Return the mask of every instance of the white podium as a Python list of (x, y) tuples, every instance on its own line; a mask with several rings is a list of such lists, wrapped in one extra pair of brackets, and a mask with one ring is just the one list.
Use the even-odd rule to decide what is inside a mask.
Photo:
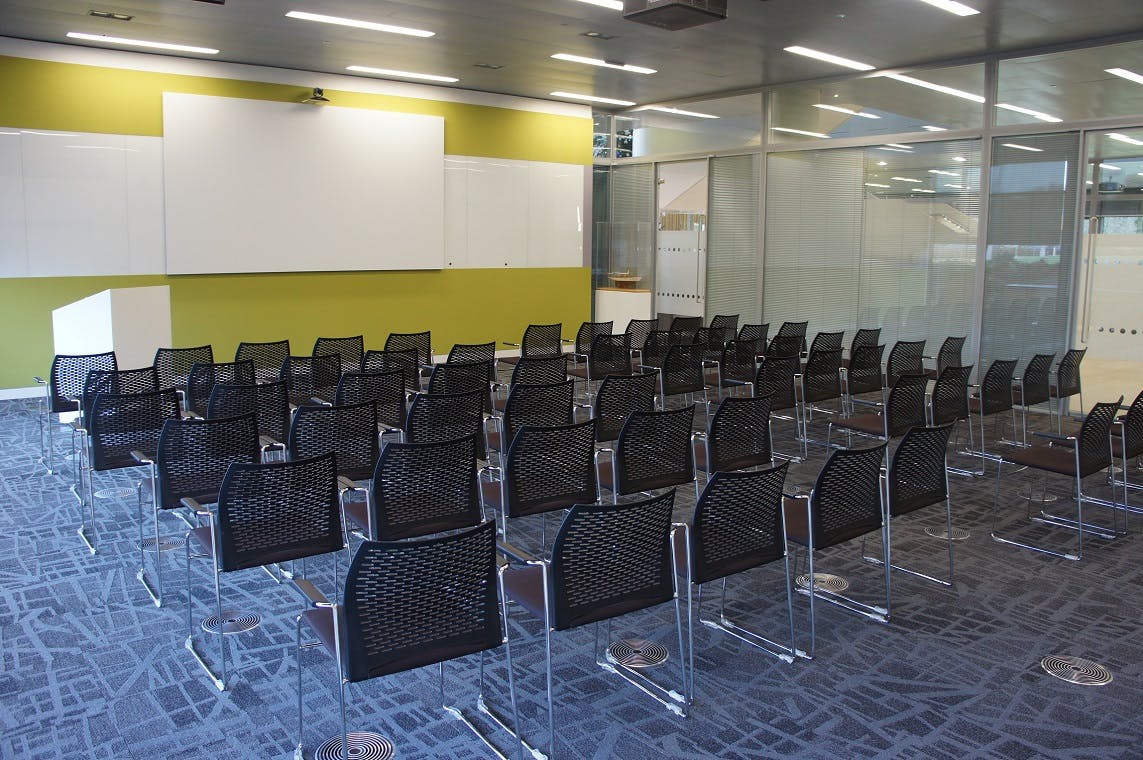
[(153, 363), (156, 348), (172, 346), (169, 286), (156, 286), (105, 290), (78, 301), (53, 310), (53, 333), (55, 354), (88, 354), (114, 350), (121, 370), (149, 366)]

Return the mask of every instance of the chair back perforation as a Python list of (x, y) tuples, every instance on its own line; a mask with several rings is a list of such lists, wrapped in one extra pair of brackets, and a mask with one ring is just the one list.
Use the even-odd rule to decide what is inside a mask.
[(895, 516), (943, 501), (948, 497), (948, 483), (946, 471), (946, 458), (947, 446), (952, 428), (952, 423), (934, 427), (913, 427), (904, 436), (893, 455), (888, 480), (888, 506), (890, 515)]
[(1143, 391), (1134, 400), (1122, 420), (1124, 428), (1125, 447), (1123, 456), (1129, 458), (1143, 455)]
[(797, 401), (794, 388), (794, 379), (799, 370), (800, 360), (797, 355), (784, 356), (774, 355), (767, 355), (757, 370), (754, 383), (754, 396), (772, 395), (771, 410), (789, 409), (795, 406)]
[(750, 340), (757, 341), (760, 346), (766, 346), (768, 341), (768, 335), (769, 323), (748, 323), (742, 325), (737, 336), (739, 340)]
[(529, 324), (524, 333), (521, 342), (521, 357), (544, 358), (559, 357), (563, 354), (562, 335), (562, 323), (555, 323), (551, 324)]
[(395, 351), (417, 350), (417, 361), (421, 364), (430, 364), (433, 360), (431, 344), (431, 331), (411, 333), (390, 333), (387, 337), (383, 349), (388, 352)]
[(409, 410), (405, 432), (405, 440), (412, 443), (445, 441), (475, 435), (477, 442), (477, 455), (480, 460), (486, 458), (483, 437), (483, 398), (487, 391), (473, 391), (468, 393), (446, 394), (416, 394)]
[(289, 356), (282, 363), (279, 379), (285, 382), (290, 402), (297, 406), (313, 404), (313, 398), (332, 399), (335, 394), (341, 373), (341, 359), (336, 353), (318, 356)]
[(372, 475), (379, 455), (379, 442), (376, 407), (370, 402), (347, 406), (300, 406), (295, 413), (289, 432), (288, 449), (292, 459), (310, 458), (332, 452), (336, 454), (337, 474), (354, 481), (367, 479)]
[(813, 354), (815, 350), (820, 351), (836, 350), (841, 351), (843, 347), (844, 330), (837, 332), (820, 332), (816, 334), (810, 346), (809, 354)]
[(631, 370), (630, 344), (625, 334), (611, 335), (613, 334), (598, 335), (593, 341), (588, 352), (587, 367), (587, 380), (600, 380), (608, 375), (617, 374), (629, 374)]
[(993, 360), (981, 384), (980, 395), (980, 411), (984, 416), (1010, 410), (1012, 406), (1012, 380), (1017, 362), (1015, 359)]
[(1055, 357), (1055, 353), (1035, 354), (1025, 368), (1021, 379), (1022, 387), (1021, 403), (1025, 407), (1049, 401), (1050, 371)]
[(209, 401), (215, 386), (219, 384), (240, 385), (253, 385), (256, 381), (254, 361), (248, 359), (242, 361), (223, 363), (197, 363), (192, 366), (189, 373), (186, 390), (185, 404), (186, 410), (204, 414), (209, 406)]
[(221, 483), (231, 463), (255, 464), (261, 459), (256, 418), (252, 412), (239, 416), (209, 419), (167, 420), (159, 437), (155, 461), (157, 474), (158, 508), (173, 509), (179, 507), (181, 498), (192, 498), (203, 504), (217, 503)]
[(1085, 418), (1077, 435), (1077, 445), (1079, 449), (1080, 472), (1083, 477), (1107, 468), (1111, 463), (1111, 455), (1109, 443), (1109, 434), (1123, 399), (1121, 395), (1118, 401), (1095, 404)]
[(788, 464), (784, 462), (778, 466), (753, 472), (717, 472), (707, 485), (696, 505), (690, 527), (692, 581), (700, 584), (712, 581), (765, 564), (785, 556), (786, 550), (783, 522), (783, 490)]
[(574, 395), (573, 381), (567, 380), (562, 382), (548, 385), (519, 385), (512, 387), (505, 405), (503, 417), (503, 448), (507, 449), (519, 429), (525, 425), (546, 427), (567, 425), (572, 422)]
[(319, 356), (334, 354), (338, 356), (341, 362), (340, 373), (359, 370), (364, 354), (364, 335), (343, 337), (317, 337), (313, 348), (312, 355)]
[(880, 338), (881, 328), (860, 328), (855, 333), (850, 346), (850, 356), (851, 360), (854, 358), (859, 348), (870, 346), (877, 346), (880, 342)]
[(655, 329), (658, 323), (658, 319), (631, 319), (628, 324), (625, 333), (628, 337), (631, 350), (642, 350), (647, 339), (651, 331)]
[(637, 411), (652, 411), (654, 404), (654, 399), (657, 388), (657, 379), (655, 374), (614, 374), (604, 377), (597, 394), (593, 400), (593, 415), (597, 422), (596, 435), (599, 442), (613, 441), (618, 438), (620, 432), (629, 415)]
[(705, 390), (705, 378), (703, 366), (705, 347), (699, 344), (671, 346), (667, 352), (661, 369), (662, 383), (662, 390), (665, 395), (670, 395), (699, 392)]
[(281, 367), (291, 352), (289, 340), (264, 342), (240, 342), (236, 350), (234, 360), (238, 361), (249, 360), (253, 361), (259, 381), (278, 379)]
[(928, 379), (927, 375), (922, 373), (911, 373), (898, 376), (888, 396), (885, 412), (888, 433), (891, 437), (904, 434), (909, 428), (924, 425), (926, 420), (926, 403), (925, 395)]
[(934, 385), (932, 393), (932, 420), (934, 425), (942, 425), (968, 418), (968, 387), (973, 365), (965, 366), (948, 366), (941, 372)]
[(95, 398), (98, 394), (105, 393), (123, 395), (150, 393), (160, 390), (159, 379), (156, 369), (152, 366), (137, 369), (119, 370), (91, 370), (87, 375), (83, 388), (82, 401), (85, 417), (90, 417)]
[(213, 363), (214, 359), (212, 346), (208, 345), (183, 348), (158, 348), (154, 356), (153, 364), (158, 375), (159, 388), (173, 388), (186, 391), (189, 375), (194, 365), (201, 363)]
[(842, 351), (840, 345), (836, 348), (811, 350), (803, 372), (803, 397), (805, 402), (810, 403), (838, 398), (841, 394), (839, 370), (842, 363)]
[(111, 393), (95, 394), (87, 420), (91, 441), (91, 466), (96, 472), (139, 465), (130, 452), (139, 451), (150, 457), (155, 455), (163, 426), (167, 421), (180, 419), (180, 404), (174, 388), (142, 393), (119, 394)]
[(377, 540), (394, 540), (412, 538), (479, 524), (482, 514), (478, 495), (476, 438), (472, 435), (452, 440), (427, 443), (389, 443), (381, 454), (372, 478), (370, 507), (373, 511), (372, 522)]
[(503, 473), (505, 496), (503, 507), (508, 518), (547, 512), (597, 500), (597, 484), (594, 458), (595, 420), (581, 423), (548, 427), (525, 426), (518, 430), (506, 455)]
[(633, 412), (628, 418), (619, 435), (615, 456), (615, 482), (617, 494), (628, 494), (687, 483), (694, 480), (694, 461), (691, 437), (695, 407), (691, 405), (676, 410), (643, 412)]
[(217, 384), (212, 391), (207, 408), (207, 418), (236, 416), (255, 412), (259, 435), (284, 443), (287, 439), (290, 426), (290, 410), (287, 390), (284, 382), (243, 385)]
[(770, 464), (772, 460), (770, 425), (770, 415), (771, 395), (753, 397), (729, 397), (723, 400), (709, 424), (708, 437), (709, 457), (707, 472), (729, 471)]
[(361, 365), (361, 371), (365, 373), (385, 373), (397, 371), (401, 373), (405, 390), (410, 393), (420, 389), (420, 373), (423, 358), (416, 348), (402, 349), (370, 350), (365, 352)]
[(702, 317), (688, 316), (674, 316), (668, 328), (672, 345), (688, 345), (697, 342), (697, 336), (702, 326)]
[(1057, 369), (1056, 396), (1061, 399), (1081, 392), (1080, 365), (1086, 353), (1086, 349), (1071, 349), (1065, 353), (1061, 359)]
[(853, 350), (847, 372), (848, 392), (852, 395), (864, 394), (882, 390), (882, 379), (881, 363), (885, 348), (883, 344), (862, 345)]
[(334, 395), (334, 404), (338, 406), (347, 406), (370, 402), (375, 405), (378, 422), (391, 427), (404, 429), (407, 413), (406, 393), (403, 373), (399, 370), (379, 373), (346, 372), (342, 375)]
[(446, 364), (463, 364), (467, 365), (478, 364), (484, 367), (486, 373), (484, 380), (488, 382), (496, 380), (495, 359), (495, 341), (486, 343), (472, 344), (454, 344), (449, 353), (446, 360)]
[(737, 339), (728, 341), (722, 350), (720, 358), (719, 373), (724, 384), (730, 381), (736, 384), (751, 384), (754, 379), (757, 367), (756, 358), (760, 351), (760, 343), (756, 340), (745, 340)]
[(883, 524), (881, 501), (880, 469), (884, 460), (887, 443), (868, 448), (836, 450), (832, 453), (817, 478), (810, 502), (814, 549), (819, 550), (881, 528)]
[(568, 378), (567, 365), (568, 357), (565, 353), (558, 356), (546, 357), (522, 357), (513, 369), (510, 381), (510, 386), (521, 385), (548, 385), (562, 382)]
[(49, 377), (49, 413), (73, 412), (79, 409), (88, 374), (92, 371), (116, 371), (118, 367), (114, 351), (82, 355), (54, 355)]
[(952, 366), (960, 366), (962, 363), (962, 357), (963, 347), (967, 339), (967, 336), (949, 336), (943, 341), (936, 358), (936, 365), (938, 374), (947, 367)]
[(598, 337), (611, 335), (613, 331), (613, 321), (605, 321), (603, 322), (583, 322), (577, 332), (575, 344), (575, 353), (583, 355), (588, 354), (591, 349), (596, 338)]
[(897, 341), (892, 348), (886, 361), (886, 387), (892, 387), (898, 376), (909, 373), (920, 373), (924, 371), (923, 359), (926, 340), (916, 341)]

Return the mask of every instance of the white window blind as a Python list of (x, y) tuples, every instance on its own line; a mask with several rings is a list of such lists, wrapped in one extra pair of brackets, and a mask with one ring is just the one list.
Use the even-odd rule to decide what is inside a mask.
[(739, 314), (739, 324), (759, 321), (758, 268), (760, 237), (758, 218), (760, 199), (759, 157), (755, 154), (712, 158), (710, 165), (710, 198), (707, 266), (706, 271), (706, 320), (717, 314)]

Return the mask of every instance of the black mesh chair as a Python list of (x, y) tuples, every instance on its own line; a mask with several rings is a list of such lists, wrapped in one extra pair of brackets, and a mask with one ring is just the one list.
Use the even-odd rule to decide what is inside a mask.
[[(765, 357), (756, 372), (753, 396), (771, 396), (771, 419), (780, 419), (794, 422), (794, 440), (801, 439), (803, 445), (798, 447), (804, 451), (804, 440), (801, 417), (802, 407), (800, 394), (801, 384), (796, 382), (801, 360), (797, 355), (783, 356), (770, 355)], [(801, 457), (784, 454), (780, 454), (786, 459), (801, 461)], [(792, 416), (773, 413), (779, 411), (792, 411)]]
[(697, 337), (703, 321), (702, 317), (692, 316), (674, 316), (669, 324), (668, 331), (672, 336), (672, 345), (687, 345), (697, 342)]
[(592, 347), (597, 337), (608, 336), (612, 335), (614, 324), (612, 320), (602, 322), (583, 322), (577, 332), (574, 345), (574, 352), (572, 356), (573, 366), (585, 362)]
[[(561, 383), (568, 379), (568, 354), (561, 354), (560, 356), (546, 357), (521, 357), (514, 366), (509, 380), (508, 391), (516, 385), (548, 385)], [(493, 395), (493, 411), (502, 413), (508, 398), (501, 384)]]
[[(815, 599), (820, 599), (879, 622), (887, 623), (890, 617), (890, 538), (881, 485), (881, 470), (887, 443), (870, 448), (833, 451), (820, 472), (810, 494), (784, 497), (785, 522), (788, 540), (805, 548), (808, 559), (808, 575), (798, 578), (799, 592), (809, 595), (811, 642), (808, 656), (813, 656), (816, 645), (815, 616)], [(872, 533), (880, 533), (884, 571), (885, 606), (867, 604), (831, 590), (821, 582), (829, 579), (815, 573), (814, 552)]]
[[(219, 489), (229, 466), (234, 463), (253, 464), (260, 461), (259, 441), (255, 414), (249, 413), (241, 416), (211, 419), (167, 420), (163, 425), (155, 452), (151, 455), (138, 451), (133, 454), (138, 464), (150, 467), (149, 478), (139, 485), (139, 518), (140, 564), (137, 577), (157, 607), (163, 606), (162, 553), (183, 547), (182, 535), (175, 538), (161, 534), (160, 513), (183, 509), (183, 498), (193, 499), (201, 505), (217, 503)], [(145, 540), (145, 502), (151, 504), (153, 536)], [(148, 552), (154, 553), (154, 584), (146, 575), (146, 556)]]
[(777, 333), (770, 341), (766, 349), (765, 354), (767, 357), (772, 356), (780, 357), (791, 356), (800, 357), (804, 343), (804, 336), (793, 334), (782, 335)]
[[(563, 631), (674, 601), (679, 653), (683, 653), (682, 611), (675, 581), (676, 571), (671, 544), (674, 490), (660, 496), (621, 505), (576, 505), (569, 511), (555, 539), (550, 560), (543, 561), (505, 545), (503, 549), (514, 561), (501, 576), (506, 600), (513, 601), (543, 622), (548, 704), (548, 757), (555, 757), (556, 730), (553, 699), (552, 632)], [(613, 657), (600, 658), (597, 628), (595, 660), (602, 669), (620, 675), (679, 716), (685, 716), (689, 698), (685, 658), (679, 657), (682, 692), (665, 688)]]
[(1055, 369), (1054, 373), (1055, 377), (1050, 384), (1049, 390), (1050, 398), (1055, 400), (1055, 407), (1057, 422), (1057, 434), (1061, 431), (1063, 408), (1063, 400), (1074, 395), (1079, 395), (1080, 407), (1083, 408), (1082, 388), (1080, 376), (1080, 365), (1086, 353), (1086, 349), (1073, 349), (1066, 352)]
[[(881, 360), (886, 346), (879, 345), (860, 345), (853, 350), (847, 364), (840, 369), (840, 380), (843, 398), (843, 408), (848, 416), (854, 414), (856, 404), (883, 404), (885, 399)], [(877, 392), (880, 401), (871, 402), (857, 397)]]
[(574, 378), (581, 378), (584, 382), (585, 397), (590, 400), (592, 396), (592, 383), (603, 380), (607, 375), (626, 375), (631, 373), (631, 357), (627, 336), (622, 334), (618, 335), (609, 335), (596, 336), (582, 362), (569, 367), (568, 374)]
[(289, 356), (282, 362), (279, 378), (286, 386), (290, 403), (297, 407), (325, 403), (334, 397), (341, 373), (341, 358), (335, 354), (318, 356)]
[(434, 356), (431, 345), (431, 331), (409, 333), (390, 333), (387, 337), (383, 348), (386, 352), (416, 350), (421, 365), (431, 365), (434, 361)]
[(739, 398), (733, 397), (725, 399), (709, 422), (707, 431), (692, 433), (692, 444), (696, 469), (706, 473), (708, 483), (715, 472), (731, 471), (773, 465), (772, 441), (769, 422), (772, 394), (762, 396)]
[(658, 383), (657, 375), (648, 374), (627, 375), (619, 374), (606, 376), (600, 386), (598, 394), (593, 398), (592, 407), (593, 417), (597, 420), (596, 439), (600, 443), (616, 440), (629, 415), (637, 411), (651, 411), (654, 407), (654, 398)]
[(926, 389), (928, 382), (927, 374), (921, 373), (899, 375), (889, 393), (884, 407), (880, 411), (853, 415), (830, 423), (827, 445), (832, 437), (832, 431), (835, 427), (847, 433), (848, 445), (852, 447), (852, 433), (888, 440), (904, 435), (910, 428), (926, 425), (927, 419)]
[(926, 341), (899, 341), (894, 344), (886, 360), (885, 375), (883, 386), (889, 389), (893, 386), (898, 376), (905, 374), (924, 373), (923, 360)]
[[(177, 393), (173, 388), (149, 392), (124, 394), (106, 393), (95, 394), (87, 419), (86, 452), (79, 466), (81, 502), (86, 500), (90, 518), (90, 537), (83, 525), (79, 530), (79, 535), (92, 554), (96, 553), (98, 539), (95, 511), (95, 491), (92, 483), (94, 473), (139, 466), (138, 452), (142, 452), (148, 459), (154, 457), (162, 429), (167, 420), (180, 420), (180, 407)], [(83, 496), (84, 471), (86, 471), (86, 497)]]
[[(1121, 396), (1116, 402), (1096, 403), (1084, 420), (1077, 435), (1067, 436), (1051, 433), (1033, 433), (1047, 442), (1002, 454), (998, 459), (997, 481), (993, 507), (992, 536), (996, 541), (1070, 560), (1080, 560), (1082, 556), (1084, 532), (1088, 532), (1104, 539), (1112, 539), (1126, 532), (1126, 512), (1123, 504), (1089, 495), (1084, 491), (1083, 480), (1110, 467), (1112, 463), (1111, 430), (1122, 402)], [(1073, 481), (1076, 510), (1076, 519), (1060, 517), (1041, 512), (1036, 516), (1031, 515), (1032, 489), (1028, 489), (1028, 515), (1033, 522), (1074, 530), (1076, 537), (1075, 552), (1050, 549), (1027, 540), (1002, 536), (999, 531), (1000, 485), (1005, 463), (1045, 473), (1052, 473), (1068, 477)], [(1085, 522), (1083, 515), (1085, 503), (1108, 507), (1124, 515), (1124, 528), (1108, 528)]]
[(1021, 408), (1021, 432), (1020, 445), (1027, 446), (1027, 415), (1031, 406), (1048, 402), (1049, 420), (1049, 428), (1051, 424), (1051, 409), (1049, 390), (1050, 372), (1055, 353), (1035, 354), (1029, 361), (1021, 375), (1013, 377), (1013, 404)]
[(421, 377), (422, 360), (417, 349), (410, 349), (370, 350), (366, 351), (362, 360), (361, 371), (367, 373), (384, 373), (396, 371), (401, 372), (406, 392), (411, 393), (420, 391), (422, 386)]
[[(186, 544), (187, 616), (188, 634), (185, 645), (219, 691), (226, 690), (229, 673), (227, 635), (248, 630), (259, 623), (260, 615), (223, 608), (221, 589), (221, 574), (331, 554), (335, 554), (334, 581), (341, 575), (336, 564), (337, 552), (345, 547), (344, 529), (339, 508), (334, 453), (312, 458), (264, 464), (231, 464), (222, 482), (216, 511), (205, 508), (190, 498), (183, 502), (208, 524), (188, 531)], [(215, 613), (201, 622), (201, 628), (216, 637), (219, 648), (218, 671), (210, 664), (196, 642), (191, 579), (191, 552), (211, 558)], [(298, 572), (294, 574), (294, 583), (316, 605), (329, 605), (324, 595)]]
[(161, 347), (156, 350), (153, 361), (157, 374), (160, 388), (175, 388), (182, 394), (186, 393), (190, 372), (195, 364), (204, 363), (213, 363), (214, 359), (212, 345), (204, 345), (196, 347), (176, 348)]
[(115, 352), (108, 352), (80, 355), (55, 355), (53, 360), (47, 382), (40, 376), (34, 377), (34, 382), (45, 387), (45, 395), (41, 406), (40, 427), (41, 460), (50, 475), (55, 473), (54, 431), (56, 425), (71, 421), (78, 412), (87, 375), (91, 370), (113, 371), (118, 369)]
[(491, 341), (487, 343), (469, 344), (453, 344), (445, 361), (449, 364), (463, 364), (480, 363), (486, 367), (487, 373), (486, 382), (493, 382), (497, 381), (496, 368), (495, 342)]
[(341, 361), (340, 373), (359, 370), (364, 356), (364, 335), (342, 337), (318, 337), (315, 341), (312, 352), (313, 356), (337, 355)]
[(774, 337), (783, 339), (778, 347), (782, 349), (778, 355), (788, 355), (787, 349), (797, 342), (795, 353), (800, 354), (806, 350), (806, 336), (808, 328), (808, 321), (784, 321)]
[(815, 350), (822, 351), (843, 350), (843, 345), (844, 331), (836, 332), (820, 332), (816, 334), (810, 345), (809, 353), (813, 354)]
[(674, 336), (668, 331), (655, 329), (650, 332), (644, 342), (640, 352), (639, 367), (651, 370), (656, 370), (662, 367), (667, 353), (672, 346), (680, 344), (672, 342)]
[(237, 362), (217, 363), (197, 363), (192, 366), (189, 373), (184, 400), (184, 407), (187, 412), (200, 417), (206, 416), (211, 395), (216, 385), (220, 384), (237, 385), (252, 385), (256, 382), (254, 364), (251, 359)]
[(639, 354), (641, 359), (641, 353), (644, 345), (651, 331), (657, 329), (658, 319), (631, 319), (628, 323), (624, 334), (627, 336), (633, 360), (635, 362), (635, 355)]
[[(491, 749), (494, 745), (459, 707), (452, 706), (446, 699), (444, 662), (480, 653), (478, 710), (512, 734), (514, 750), (509, 753), (524, 758), (518, 734), (493, 713), (484, 689), (485, 652), (505, 644), (512, 726), (518, 725), (511, 653), (501, 615), (502, 584), (498, 583), (495, 525), (490, 522), (457, 533), (414, 541), (362, 543), (349, 568), (342, 602), (309, 609), (297, 616), (296, 663), (298, 678), (298, 737), (295, 757), (304, 757), (305, 718), (301, 659), (303, 626), (312, 632), (336, 666), (342, 731), (317, 748), (315, 757), (336, 758), (363, 757), (360, 750), (390, 743), (373, 732), (348, 732), (346, 714), (346, 685), (439, 663), (439, 690), (442, 709), (466, 725)], [(494, 748), (499, 758), (507, 755)]]
[(368, 401), (351, 406), (319, 406), (299, 407), (294, 415), (290, 429), (288, 443), (289, 458), (293, 460), (310, 458), (332, 452), (336, 453), (336, 465), (341, 491), (361, 490), (356, 483), (371, 478), (380, 453), (376, 404)]
[(738, 331), (737, 340), (748, 340), (757, 341), (760, 347), (765, 347), (768, 343), (769, 335), (768, 337), (769, 323), (748, 323), (742, 325)]
[(279, 380), (282, 365), (290, 354), (290, 344), (288, 340), (264, 342), (240, 342), (235, 352), (234, 361), (250, 360), (254, 362), (257, 382), (273, 382)]
[(715, 387), (721, 396), (724, 390), (728, 388), (731, 392), (739, 388), (749, 388), (753, 383), (757, 370), (757, 357), (762, 346), (757, 340), (730, 340), (725, 345), (718, 360), (714, 362), (705, 362), (707, 385)]
[[(788, 463), (753, 472), (718, 472), (708, 483), (697, 503), (690, 519), (673, 537), (677, 564), (682, 568), (687, 582), (688, 654), (690, 678), (688, 693), (695, 694), (694, 648), (695, 607), (692, 589), (695, 584), (699, 587), (697, 610), (699, 622), (762, 650), (789, 663), (797, 656), (807, 655), (796, 647), (790, 570), (783, 510), (783, 489)], [(727, 577), (779, 561), (784, 563), (789, 644), (781, 644), (730, 620), (727, 615)], [(721, 600), (717, 617), (702, 617), (702, 592), (704, 584), (721, 581)]]
[(345, 503), (344, 510), (347, 526), (359, 528), (365, 539), (390, 541), (407, 539), (477, 525), (483, 518), (477, 487), (476, 441), (474, 435), (456, 439), (429, 443), (389, 443), (382, 452), (373, 473), (368, 500)]
[(524, 426), (560, 426), (570, 424), (573, 420), (574, 391), (573, 381), (567, 380), (560, 383), (545, 385), (517, 385), (512, 387), (502, 416), (491, 420), (491, 426), (485, 428), (487, 449), (502, 458), (520, 428)]
[[(1012, 402), (1012, 380), (1017, 360), (1003, 360), (999, 359), (992, 362), (979, 386), (971, 386), (979, 389), (969, 397), (969, 413), (979, 418), (980, 451), (969, 450), (969, 454), (981, 457), (981, 468), (975, 475), (983, 475), (987, 459), (998, 460), (998, 455), (987, 452), (984, 427), (985, 417), (1001, 414), (1006, 411), (1010, 413), (1013, 430), (1015, 430), (1015, 414)], [(1001, 437), (998, 432), (994, 437), (998, 441)]]
[[(969, 421), (970, 417), (968, 402), (969, 394), (969, 381), (974, 365), (946, 367), (938, 377), (929, 396), (928, 424), (932, 426), (951, 425), (954, 429), (961, 420)], [(970, 451), (975, 449), (973, 425), (967, 424)], [(974, 475), (973, 471), (949, 467), (947, 471), (962, 475)]]
[(709, 326), (711, 330), (722, 330), (726, 336), (726, 340), (733, 339), (736, 335), (740, 318), (739, 314), (729, 315), (718, 314), (713, 316), (710, 321)]
[(375, 405), (378, 423), (382, 428), (399, 433), (404, 430), (407, 417), (407, 407), (404, 375), (400, 370), (380, 373), (348, 372), (342, 374), (334, 395), (334, 404), (338, 406), (347, 406), (370, 402)]
[(695, 402), (695, 394), (702, 393), (705, 413), (709, 420), (710, 399), (707, 391), (703, 359), (704, 355), (704, 346), (697, 344), (690, 345), (675, 345), (670, 348), (659, 371), (660, 391), (660, 408), (666, 409), (668, 397), (681, 395), (686, 397), (684, 403), (693, 406)]
[(621, 429), (615, 449), (603, 448), (596, 452), (597, 479), (600, 489), (600, 500), (603, 487), (611, 491), (614, 504), (622, 496), (690, 483), (694, 484), (697, 498), (698, 488), (691, 437), (693, 426), (694, 406), (668, 411), (632, 412)]
[(856, 331), (850, 345), (849, 354), (849, 358), (852, 359), (860, 348), (868, 346), (876, 346), (880, 344), (880, 338), (881, 328), (861, 328)]
[(936, 369), (925, 370), (931, 378), (935, 378), (946, 368), (952, 366), (960, 366), (962, 362), (963, 347), (967, 339), (967, 336), (951, 336), (945, 338), (940, 347), (936, 356), (925, 356), (924, 358), (934, 361)]
[(483, 391), (474, 391), (469, 393), (447, 394), (417, 394), (410, 407), (404, 437), (405, 442), (415, 443), (445, 441), (472, 435), (477, 438), (477, 457), (482, 460), (486, 458), (483, 435)]
[[(1130, 482), (1128, 464), (1128, 459), (1143, 457), (1143, 391), (1134, 400), (1124, 415), (1118, 418), (1112, 429), (1111, 445), (1113, 458), (1120, 460), (1121, 480), (1115, 480), (1113, 471), (1113, 485), (1123, 487), (1124, 508), (1128, 512), (1139, 512), (1141, 508), (1129, 505), (1128, 492), (1142, 488), (1139, 484)], [(1125, 514), (1125, 529), (1127, 519)]]
[(562, 323), (551, 324), (529, 324), (526, 328), (520, 342), (516, 343), (505, 342), (505, 344), (520, 349), (520, 357), (505, 357), (499, 360), (506, 365), (516, 365), (520, 358), (545, 358), (558, 357), (563, 354)]
[[(809, 441), (808, 424), (815, 411), (832, 415), (844, 413), (844, 403), (841, 384), (842, 351), (840, 347), (829, 349), (812, 349), (797, 381), (801, 386), (803, 454), (807, 454), (807, 445)], [(837, 409), (830, 409), (819, 405), (828, 401), (836, 401)]]
[(209, 418), (228, 417), (255, 413), (263, 459), (284, 458), (291, 420), (286, 383), (280, 382), (250, 385), (217, 384), (212, 391), (205, 415)]
[(481, 393), (483, 412), (491, 413), (493, 405), (489, 375), (495, 372), (493, 361), (484, 360), (448, 362), (436, 365), (432, 370), (427, 385), (427, 393), (432, 394), (453, 394), (475, 392)]
[[(101, 394), (130, 395), (152, 393), (160, 390), (157, 370), (153, 366), (136, 369), (120, 370), (90, 370), (87, 375), (80, 401), (80, 417), (73, 422), (73, 455), (76, 459), (75, 478), (72, 489), (82, 505), (92, 494), (90, 474), (92, 467), (90, 425), (95, 399)], [(85, 470), (88, 476), (86, 495), (83, 487)], [(111, 496), (113, 490), (94, 495)]]

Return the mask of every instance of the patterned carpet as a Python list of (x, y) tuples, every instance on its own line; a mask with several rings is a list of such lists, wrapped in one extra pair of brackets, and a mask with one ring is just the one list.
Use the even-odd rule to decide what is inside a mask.
[[(1143, 756), (1143, 545), (1135, 535), (1112, 543), (1091, 539), (1079, 564), (997, 544), (988, 537), (994, 478), (953, 478), (954, 525), (971, 531), (970, 539), (957, 543), (957, 577), (951, 590), (895, 574), (892, 622), (883, 625), (819, 604), (817, 658), (784, 664), (707, 627), (696, 628), (697, 698), (690, 717), (678, 718), (593, 664), (591, 627), (556, 636), (556, 695), (559, 756), (577, 758), (966, 758), (1102, 758)], [(0, 413), (0, 758), (289, 758), (295, 745), (294, 617), (305, 605), (288, 584), (277, 585), (259, 569), (223, 578), (226, 605), (262, 613), (265, 623), (237, 637), (237, 671), (227, 692), (214, 690), (183, 647), (187, 623), (182, 551), (165, 555), (168, 602), (157, 610), (133, 576), (138, 564), (135, 499), (99, 500), (100, 553), (91, 556), (77, 538), (78, 507), (68, 489), (70, 470), (51, 476), (38, 463), (36, 408), (31, 401), (2, 401)], [(438, 708), (436, 670), (428, 669), (350, 687), (350, 727), (388, 735), (403, 757), (486, 757), (486, 749)], [(523, 612), (514, 612), (512, 622), (523, 727), (539, 746), (546, 743), (540, 627)], [(786, 609), (779, 565), (731, 582), (738, 618), (780, 635)], [(333, 671), (325, 654), (307, 650), (305, 740), (311, 751), (339, 726)], [(894, 525), (894, 558), (941, 573), (945, 544), (925, 535), (925, 526), (944, 526), (939, 509), (913, 515)], [(818, 570), (847, 576), (853, 594), (872, 601), (878, 592), (879, 570), (862, 562), (856, 542), (821, 553)], [(1051, 654), (1084, 656), (1111, 669), (1115, 680), (1105, 687), (1084, 687), (1053, 678), (1040, 669), (1040, 658)], [(676, 676), (672, 609), (667, 606), (621, 620), (617, 633), (658, 639), (671, 649), (671, 660), (655, 676)], [(1021, 522), (1028, 475), (1016, 475), (1001, 486), (1005, 519)], [(472, 694), (476, 669), (469, 660), (449, 667), (449, 695)], [(208, 575), (201, 559), (193, 570), (196, 615), (207, 614)], [(791, 482), (809, 484), (825, 457), (821, 446), (791, 472)], [(489, 673), (494, 702), (505, 704), (504, 660), (494, 653)], [(132, 485), (142, 471), (97, 475), (97, 485)], [(795, 609), (803, 646), (808, 638), (806, 599), (798, 597)], [(315, 564), (317, 584), (330, 594), (333, 563)], [(678, 490), (678, 518), (693, 506), (693, 490)], [(789, 425), (776, 424), (777, 448), (790, 452)], [(1065, 548), (1068, 536), (1037, 531)], [(1059, 479), (1049, 489), (1066, 495), (1068, 484)]]

